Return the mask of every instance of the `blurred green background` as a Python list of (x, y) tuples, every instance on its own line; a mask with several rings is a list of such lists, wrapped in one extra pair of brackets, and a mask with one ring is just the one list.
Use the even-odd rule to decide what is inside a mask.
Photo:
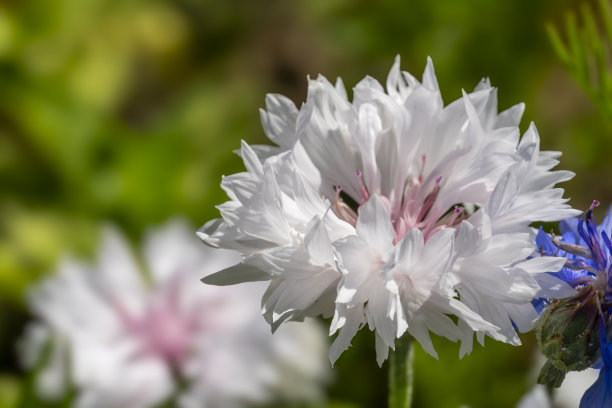
[[(457, 1), (335, 0), (202, 1), (70, 0), (6, 0), (0, 3), (0, 406), (11, 406), (24, 378), (15, 356), (15, 345), (28, 319), (23, 290), (50, 270), (62, 253), (91, 254), (97, 241), (99, 221), (107, 219), (121, 226), (135, 242), (147, 225), (159, 223), (176, 214), (184, 214), (198, 225), (218, 215), (214, 205), (226, 200), (219, 184), (222, 175), (242, 170), (241, 160), (232, 153), (243, 139), (250, 143), (266, 142), (257, 114), (267, 92), (283, 93), (300, 105), (306, 94), (306, 76), (321, 73), (331, 79), (341, 75), (349, 90), (367, 73), (383, 82), (396, 54), (402, 56), (402, 68), (420, 77), (428, 55), (433, 58), (445, 104), (461, 96), (461, 89), (470, 90), (486, 75), (499, 90), (500, 110), (519, 102), (526, 102), (522, 131), (534, 120), (540, 132), (543, 150), (563, 150), (561, 168), (574, 171), (578, 176), (563, 185), (575, 208), (586, 208), (595, 197), (607, 206), (612, 200), (612, 125), (572, 80), (554, 54), (545, 32), (545, 23), (562, 24), (565, 12), (578, 6), (570, 0)], [(518, 348), (490, 341), (460, 361), (457, 344), (439, 340), (440, 360), (436, 361), (417, 347), (415, 407), (512, 407), (533, 381), (534, 338), (525, 334), (526, 347)], [(383, 407), (386, 400), (385, 368), (376, 367), (372, 334), (363, 330), (335, 366), (336, 377), (327, 394), (337, 407)]]

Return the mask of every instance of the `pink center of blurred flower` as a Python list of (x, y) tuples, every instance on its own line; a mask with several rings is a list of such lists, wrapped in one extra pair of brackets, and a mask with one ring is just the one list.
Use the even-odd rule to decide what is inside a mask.
[(180, 309), (178, 284), (172, 283), (170, 287), (159, 296), (151, 301), (147, 308), (141, 316), (132, 316), (121, 307), (119, 311), (128, 333), (138, 338), (143, 343), (143, 348), (139, 354), (149, 356), (153, 355), (161, 358), (175, 366), (181, 363), (189, 352), (197, 333), (197, 326), (195, 316)]

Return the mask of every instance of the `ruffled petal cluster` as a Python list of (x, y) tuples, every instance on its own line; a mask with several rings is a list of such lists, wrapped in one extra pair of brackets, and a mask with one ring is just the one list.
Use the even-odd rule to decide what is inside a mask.
[(530, 302), (541, 289), (535, 277), (562, 266), (563, 259), (528, 259), (535, 249), (531, 222), (560, 220), (579, 213), (568, 206), (562, 190), (554, 185), (574, 176), (569, 171), (553, 171), (560, 153), (541, 151), (538, 133), (533, 123), (521, 138), (518, 126), (524, 109), (522, 103), (498, 114), (497, 91), (484, 79), (474, 91), (445, 106), (429, 59), (421, 82), (400, 68), (398, 58), (387, 77), (386, 88), (369, 76), (355, 86), (351, 102), (341, 80), (334, 85), (322, 76), (309, 81), (307, 101), (298, 109), (284, 96), (270, 95), (266, 98), (267, 110), (260, 112), (265, 133), (277, 146), (250, 146), (243, 142), (240, 152), (247, 171), (223, 178), (222, 187), (231, 199), (218, 207), (222, 218), (205, 223), (198, 235), (210, 246), (235, 249), (244, 255), (241, 263), (203, 279), (207, 283), (221, 285), (268, 279), (269, 287), (263, 298), (263, 314), (274, 329), (285, 320), (299, 320), (312, 315), (333, 316), (330, 333), (339, 332), (329, 354), (333, 363), (348, 346), (355, 333), (367, 324), (376, 333), (378, 362), (382, 363), (395, 340), (407, 332), (435, 357), (429, 332), (462, 342), (461, 355), (471, 352), (474, 331), (482, 344), (485, 335), (514, 344), (521, 344), (515, 330), (528, 330), (537, 313)]
[(235, 252), (203, 248), (186, 222), (175, 221), (147, 236), (143, 249), (143, 271), (132, 254), (127, 243), (116, 229), (108, 229), (103, 238), (97, 261), (91, 265), (67, 259), (59, 265), (57, 273), (32, 290), (29, 295), (30, 308), (39, 321), (30, 326), (21, 345), (25, 367), (37, 367), (36, 388), (42, 399), (58, 399), (75, 389), (76, 394), (72, 407), (153, 407), (165, 404), (181, 407), (241, 407), (246, 403), (274, 401), (279, 398), (310, 400), (320, 397), (322, 381), (329, 375), (325, 357), (326, 341), (324, 333), (314, 322), (288, 325), (272, 337), (267, 324), (258, 317), (257, 306), (263, 287), (227, 288), (206, 287), (198, 283), (201, 276), (240, 261)]

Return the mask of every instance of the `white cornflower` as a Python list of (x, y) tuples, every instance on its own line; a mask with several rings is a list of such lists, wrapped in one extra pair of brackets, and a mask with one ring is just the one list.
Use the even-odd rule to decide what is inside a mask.
[(37, 390), (43, 398), (58, 398), (73, 389), (77, 391), (73, 407), (152, 407), (168, 401), (179, 407), (237, 407), (243, 404), (295, 399), (310, 400), (321, 397), (320, 385), (328, 375), (325, 361), (326, 341), (321, 329), (313, 322), (303, 325), (295, 323), (284, 328), (272, 337), (268, 325), (262, 322), (256, 307), (264, 287), (218, 288), (201, 285), (199, 279), (206, 274), (237, 262), (239, 258), (234, 252), (202, 247), (186, 223), (175, 221), (147, 236), (143, 249), (145, 270), (141, 270), (121, 235), (115, 229), (108, 229), (103, 238), (97, 261), (91, 265), (68, 260), (60, 264), (57, 275), (49, 278), (29, 293), (29, 304), (38, 321), (30, 327), (21, 346), (26, 367), (43, 366), (37, 377)]
[[(559, 153), (540, 151), (537, 129), (532, 124), (521, 139), (518, 126), (523, 110), (522, 103), (498, 114), (496, 90), (485, 79), (470, 93), (444, 107), (431, 60), (427, 64), (422, 82), (400, 69), (397, 59), (389, 74), (385, 88), (368, 76), (354, 88), (352, 103), (339, 79), (335, 86), (322, 77), (309, 81), (308, 98), (299, 110), (285, 97), (269, 94), (261, 119), (266, 134), (278, 147), (248, 146), (244, 141), (240, 152), (248, 171), (223, 178), (222, 186), (231, 200), (219, 206), (222, 218), (206, 223), (198, 234), (208, 245), (239, 250), (244, 258), (240, 264), (203, 279), (207, 283), (220, 285), (259, 280), (271, 280), (263, 301), (264, 314), (275, 329), (283, 320), (298, 320), (311, 315), (334, 316), (330, 332), (340, 331), (329, 352), (332, 363), (350, 344), (351, 337), (366, 324), (376, 333), (378, 362), (382, 363), (394, 341), (408, 331), (430, 354), (436, 356), (428, 331), (462, 342), (461, 355), (471, 352), (474, 331), (482, 344), (485, 334), (499, 340), (520, 345), (516, 330), (527, 330), (537, 314), (530, 303), (540, 288), (533, 275), (560, 269), (564, 261), (554, 258), (527, 260), (535, 248), (530, 222), (558, 220), (578, 213), (566, 205), (562, 190), (553, 186), (574, 176), (568, 171), (552, 171)], [(448, 315), (459, 317), (456, 325)]]

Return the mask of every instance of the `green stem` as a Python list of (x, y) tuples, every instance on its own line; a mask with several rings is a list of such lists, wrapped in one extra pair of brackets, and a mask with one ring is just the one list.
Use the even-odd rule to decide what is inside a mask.
[(389, 379), (389, 408), (410, 408), (412, 400), (414, 371), (413, 366), (414, 355), (413, 338), (406, 333), (401, 338), (396, 341), (395, 350), (390, 352)]

